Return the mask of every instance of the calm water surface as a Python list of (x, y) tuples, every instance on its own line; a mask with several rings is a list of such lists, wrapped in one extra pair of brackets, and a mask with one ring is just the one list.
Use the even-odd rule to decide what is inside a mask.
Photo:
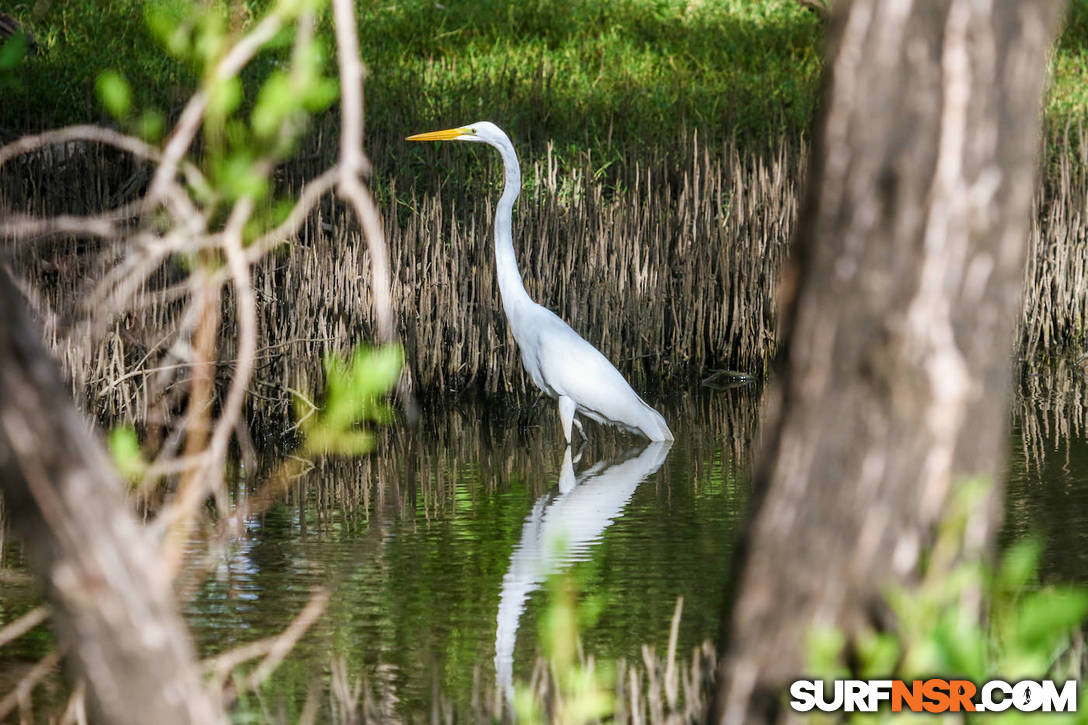
[[(428, 712), (436, 686), (455, 703), (466, 704), (477, 681), (486, 689), (528, 678), (538, 649), (538, 624), (548, 599), (546, 575), (569, 571), (590, 617), (582, 631), (587, 650), (602, 658), (640, 659), (643, 643), (664, 651), (676, 600), (684, 597), (679, 652), (686, 652), (717, 633), (732, 544), (749, 495), (749, 470), (762, 390), (751, 387), (719, 391), (699, 388), (659, 402), (678, 440), (672, 445), (650, 445), (593, 425), (590, 440), (575, 457), (567, 454), (552, 406), (547, 401), (522, 412), (469, 405), (427, 417), (417, 429), (394, 429), (374, 456), (364, 460), (323, 460), (299, 477), (288, 494), (268, 511), (247, 521), (244, 534), (216, 558), (184, 609), (202, 654), (209, 655), (282, 630), (320, 585), (334, 587), (328, 611), (276, 673), (271, 691), (288, 713), (297, 712), (314, 682), (326, 676), (333, 658), (343, 658), (350, 676), (360, 675), (400, 714)], [(1006, 542), (1035, 530), (1047, 538), (1046, 577), (1088, 581), (1088, 443), (1084, 429), (1084, 378), (1066, 371), (1061, 377), (1026, 379), (1017, 398), (1010, 447)], [(9, 541), (0, 553), (0, 625), (31, 607), (37, 600), (18, 547)], [(49, 647), (49, 634), (43, 630), (0, 650), (0, 670), (18, 671)]]
[(289, 699), (304, 699), (313, 672), (327, 668), (334, 654), (346, 657), (349, 672), (362, 672), (395, 695), (401, 712), (428, 709), (436, 680), (446, 696), (468, 699), (475, 678), (507, 688), (514, 678), (528, 679), (538, 648), (538, 620), (547, 600), (546, 575), (569, 571), (588, 609), (599, 613), (582, 631), (588, 650), (603, 658), (640, 658), (644, 642), (664, 651), (676, 600), (684, 597), (679, 650), (685, 652), (716, 635), (734, 532), (748, 495), (747, 460), (757, 415), (759, 388), (681, 394), (661, 405), (678, 438), (674, 445), (652, 444), (597, 427), (575, 457), (568, 453), (549, 403), (516, 420), (493, 408), (467, 407), (428, 419), (421, 429), (396, 431), (378, 454), (365, 461), (324, 461), (300, 479), (292, 494), (265, 514), (249, 521), (246, 532), (224, 556), (185, 610), (201, 649), (209, 654), (276, 631), (304, 605), (314, 587), (333, 582), (336, 591), (326, 617), (300, 645), (277, 687)]

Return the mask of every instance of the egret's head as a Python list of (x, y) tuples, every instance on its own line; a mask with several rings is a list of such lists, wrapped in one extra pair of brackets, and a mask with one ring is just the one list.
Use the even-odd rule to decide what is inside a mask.
[(485, 142), (493, 145), (510, 144), (509, 140), (505, 133), (497, 126), (490, 122), (482, 121), (467, 126), (432, 132), (418, 134), (407, 137), (408, 141), (442, 141), (447, 140)]

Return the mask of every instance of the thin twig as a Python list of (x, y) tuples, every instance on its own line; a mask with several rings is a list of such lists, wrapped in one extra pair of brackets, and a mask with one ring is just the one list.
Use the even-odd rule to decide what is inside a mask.
[(247, 643), (204, 661), (203, 670), (217, 682), (221, 683), (234, 669), (248, 661), (261, 657), (265, 658), (255, 670), (245, 679), (245, 688), (250, 689), (255, 688), (269, 676), (324, 611), (330, 598), (330, 591), (324, 587), (315, 591), (306, 605), (285, 629), (276, 635)]
[(91, 236), (110, 238), (121, 236), (116, 222), (134, 217), (139, 211), (136, 204), (131, 203), (105, 213), (94, 215), (61, 215), (50, 217), (40, 217), (18, 214), (10, 215), (0, 223), (0, 238), (5, 237), (20, 239), (37, 238), (54, 235)]
[(34, 135), (24, 136), (0, 148), (0, 166), (17, 157), (48, 146), (64, 144), (75, 141), (87, 141), (112, 146), (149, 161), (158, 161), (161, 155), (158, 149), (134, 137), (103, 127), (92, 125), (76, 125), (53, 130)]
[(359, 219), (371, 259), (371, 285), (378, 340), (389, 342), (395, 339), (395, 328), (392, 304), (389, 259), (379, 213), (369, 191), (362, 182), (360, 176), (369, 166), (362, 149), (363, 133), (363, 67), (360, 59), (355, 17), (351, 0), (333, 0), (338, 62), (341, 81), (340, 195), (352, 205)]
[(27, 700), (34, 689), (46, 676), (56, 668), (62, 658), (59, 651), (52, 651), (30, 669), (17, 685), (15, 689), (8, 693), (0, 702), (0, 721), (4, 720), (22, 702)]
[[(0, 148), (0, 167), (15, 158), (50, 146), (61, 145), (77, 141), (97, 143), (114, 147), (150, 162), (159, 162), (162, 157), (161, 150), (135, 137), (107, 128), (95, 125), (83, 124), (56, 129), (33, 135), (24, 136)], [(198, 168), (190, 162), (184, 162), (181, 167), (190, 183), (196, 186), (206, 186), (207, 182)]]
[(242, 411), (246, 395), (255, 365), (257, 346), (257, 306), (249, 269), (243, 246), (243, 229), (253, 210), (253, 200), (246, 197), (239, 202), (224, 231), (223, 246), (234, 287), (238, 333), (237, 362), (229, 389), (209, 447), (213, 465), (220, 469), (225, 461), (231, 433)]
[[(179, 163), (185, 154), (202, 123), (209, 98), (208, 89), (201, 89), (192, 96), (186, 105), (164, 149), (157, 169), (145, 197), (146, 210), (163, 198), (168, 185), (174, 178)], [(219, 63), (210, 83), (220, 83), (233, 77), (254, 57), (257, 52), (279, 32), (283, 25), (283, 19), (279, 13), (272, 12), (258, 23), (256, 27), (240, 39)]]
[(257, 337), (257, 317), (256, 302), (242, 240), (243, 230), (253, 211), (254, 205), (252, 197), (245, 197), (237, 202), (222, 233), (223, 247), (234, 284), (238, 330), (238, 362), (220, 416), (216, 422), (206, 450), (206, 456), (200, 470), (192, 472), (192, 477), (182, 482), (177, 500), (163, 511), (162, 517), (172, 531), (164, 547), (164, 561), (176, 571), (180, 563), (181, 550), (192, 524), (192, 519), (202, 502), (218, 485), (232, 432), (241, 413), (255, 364)]
[(0, 648), (9, 642), (22, 636), (46, 620), (49, 614), (47, 606), (38, 606), (7, 625), (2, 629), (0, 629)]

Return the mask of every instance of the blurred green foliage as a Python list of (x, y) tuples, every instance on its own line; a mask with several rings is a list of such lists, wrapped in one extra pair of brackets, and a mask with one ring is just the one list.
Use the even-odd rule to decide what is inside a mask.
[[(541, 648), (548, 662), (554, 688), (546, 695), (524, 682), (515, 685), (514, 708), (520, 723), (557, 723), (561, 725), (574, 725), (606, 719), (613, 714), (615, 670), (614, 663), (599, 661), (590, 663), (581, 656), (580, 621), (596, 617), (595, 607), (592, 599), (579, 604), (574, 575), (567, 570), (549, 576), (547, 605), (541, 616), (540, 639)], [(565, 543), (556, 540), (552, 545), (562, 549)]]
[[(488, 119), (503, 125), (526, 157), (540, 156), (551, 143), (560, 161), (589, 153), (601, 170), (630, 153), (673, 149), (699, 128), (701, 142), (714, 146), (729, 138), (756, 152), (782, 139), (795, 140), (807, 133), (818, 97), (824, 22), (793, 0), (455, 0), (356, 3), (362, 55), (367, 67), (367, 132), (378, 181), (396, 174), (402, 182), (435, 181), (433, 164), (416, 163), (423, 151), (402, 148), (404, 135)], [(200, 83), (207, 63), (275, 6), (294, 13), (293, 5), (263, 0), (213, 0), (195, 5), (185, 0), (52, 0), (34, 18), (28, 7), (16, 12), (36, 35), (41, 51), (20, 64), (17, 75), (0, 69), (6, 99), (0, 110), (0, 130), (21, 132), (70, 123), (107, 120), (110, 114), (96, 98), (96, 78), (111, 68), (128, 80), (137, 114), (125, 123), (154, 141)], [(240, 94), (225, 85), (215, 105), (249, 114), (248, 131), (267, 141), (277, 120), (292, 112), (280, 100), (317, 114), (335, 99), (335, 82), (319, 71), (332, 40), (331, 16), (320, 18), (308, 82), (288, 86), (285, 68), (292, 52), (289, 33), (277, 38), (268, 52), (243, 69), (239, 85), (262, 92)], [(1053, 74), (1046, 113), (1052, 127), (1088, 117), (1088, 0), (1073, 0), (1065, 29), (1051, 63)], [(237, 194), (258, 191), (240, 170), (245, 164), (237, 160), (217, 167)], [(237, 128), (226, 135), (236, 143)]]
[(138, 481), (146, 471), (147, 465), (142, 455), (138, 438), (135, 429), (130, 425), (125, 425), (114, 428), (110, 433), (108, 439), (108, 447), (116, 467), (123, 477), (132, 482)]
[(296, 411), (304, 436), (304, 449), (307, 455), (337, 454), (356, 455), (369, 452), (376, 442), (373, 433), (365, 427), (369, 424), (389, 424), (393, 418), (393, 412), (384, 399), (399, 377), (403, 363), (403, 352), (399, 345), (386, 345), (378, 348), (358, 348), (348, 360), (332, 355), (325, 360), (326, 385), (323, 408), (318, 412), (307, 414), (302, 400), (296, 397)]
[[(484, 118), (496, 120), (522, 142), (540, 147), (551, 138), (561, 151), (578, 149), (611, 156), (610, 149), (675, 143), (682, 129), (700, 127), (714, 134), (754, 140), (804, 130), (812, 113), (819, 69), (820, 20), (790, 0), (691, 2), (687, 0), (563, 0), (448, 2), (412, 0), (394, 3), (359, 3), (358, 12), (363, 57), (368, 66), (368, 130), (393, 137), (443, 124), (454, 125)], [(226, 40), (244, 31), (269, 9), (268, 0), (213, 0), (194, 16), (190, 4), (177, 0), (111, 0), (55, 0), (32, 26), (44, 50), (23, 68), (24, 89), (5, 100), (0, 126), (15, 131), (105, 118), (94, 97), (95, 78), (107, 69), (117, 69), (132, 84), (134, 105), (175, 114), (199, 82), (205, 66), (221, 52)], [(242, 73), (243, 83), (270, 83), (269, 93), (283, 83), (281, 67), (290, 51), (286, 43)], [(329, 84), (313, 84), (310, 106), (322, 106), (330, 94)], [(331, 36), (331, 19), (324, 17), (320, 33)], [(254, 127), (265, 125), (255, 113)]]
[[(967, 555), (963, 546), (970, 512), (987, 495), (988, 485), (975, 481), (964, 484), (940, 527), (936, 543), (927, 556), (920, 580), (915, 587), (891, 589), (885, 597), (895, 617), (894, 631), (862, 631), (851, 644), (838, 629), (813, 629), (808, 642), (808, 671), (819, 678), (903, 679), (907, 681), (935, 676), (957, 677), (979, 683), (996, 678), (1007, 681), (1054, 679), (1060, 681), (1076, 678), (1080, 664), (1069, 657), (1074, 634), (1088, 618), (1088, 591), (1082, 585), (1041, 586), (1038, 575), (1041, 546), (1036, 539), (1024, 539), (1010, 546), (995, 568)], [(987, 713), (987, 719), (1022, 720), (1032, 716), (1011, 709), (1001, 713)], [(1038, 716), (1049, 722), (1078, 721), (1076, 713), (1063, 714), (1045, 713)], [(893, 715), (886, 713), (853, 717), (870, 721)]]
[(0, 47), (0, 91), (16, 94), (22, 91), (21, 77), (23, 71), (22, 66), (28, 53), (28, 44), (26, 35), (21, 32), (17, 32), (4, 42)]

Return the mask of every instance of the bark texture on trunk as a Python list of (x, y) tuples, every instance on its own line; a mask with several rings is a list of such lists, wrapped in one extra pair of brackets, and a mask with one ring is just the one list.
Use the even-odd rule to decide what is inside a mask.
[[(997, 479), (1002, 469), (1012, 362), (1012, 337), (1019, 304), (1040, 133), (1040, 109), (1047, 55), (1064, 5), (1060, 2), (835, 0), (825, 93), (789, 279), (781, 379), (766, 420), (765, 448), (756, 476), (756, 497), (740, 560), (714, 714), (722, 722), (779, 720), (782, 686), (802, 674), (805, 634), (814, 623), (852, 630), (870, 616), (886, 583), (911, 577), (954, 487), (968, 478)], [(968, 527), (973, 546), (990, 542), (999, 515), (995, 497)]]
[(177, 610), (170, 579), (156, 557), (157, 547), (130, 514), (111, 463), (72, 404), (53, 361), (46, 354), (9, 277), (0, 266), (0, 488), (50, 602), (53, 622), (74, 677), (85, 682), (95, 722), (145, 724), (224, 722), (223, 713), (201, 684), (193, 647)]

